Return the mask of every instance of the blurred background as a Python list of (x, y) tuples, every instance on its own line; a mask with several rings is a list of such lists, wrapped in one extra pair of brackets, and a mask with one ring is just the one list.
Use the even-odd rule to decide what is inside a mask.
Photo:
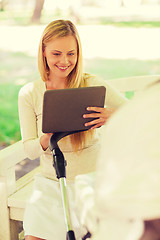
[(58, 0), (0, 0), (0, 146), (1, 148), (11, 144), (21, 139), (18, 115), (18, 109), (17, 102), (19, 89), (27, 82), (36, 80), (39, 76), (37, 65), (37, 51), (40, 38), (43, 30), (48, 23), (53, 20), (62, 18), (72, 20), (77, 26), (82, 42), (84, 62), (84, 71), (97, 75), (106, 80), (116, 78), (140, 75), (145, 75), (160, 74), (160, 52), (159, 48), (160, 42), (160, 0)]

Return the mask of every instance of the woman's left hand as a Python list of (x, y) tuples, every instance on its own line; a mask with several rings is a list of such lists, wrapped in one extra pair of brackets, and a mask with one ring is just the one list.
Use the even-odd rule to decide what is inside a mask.
[[(115, 109), (111, 108), (107, 108), (93, 107), (89, 107), (88, 106), (87, 111), (92, 111), (92, 113), (85, 114), (84, 113), (83, 118), (96, 118), (96, 119), (89, 122), (85, 123), (85, 126), (92, 126), (91, 128), (92, 129), (94, 129), (100, 127), (105, 124), (108, 118), (114, 113)], [(91, 125), (95, 125), (93, 126)]]

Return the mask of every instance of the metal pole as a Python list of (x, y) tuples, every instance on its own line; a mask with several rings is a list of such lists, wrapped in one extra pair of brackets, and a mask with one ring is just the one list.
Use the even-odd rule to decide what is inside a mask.
[(59, 180), (61, 191), (62, 200), (63, 204), (63, 208), (64, 212), (65, 220), (67, 231), (70, 231), (72, 229), (71, 226), (71, 222), (70, 218), (69, 207), (67, 195), (66, 185), (66, 181), (65, 177), (61, 178)]

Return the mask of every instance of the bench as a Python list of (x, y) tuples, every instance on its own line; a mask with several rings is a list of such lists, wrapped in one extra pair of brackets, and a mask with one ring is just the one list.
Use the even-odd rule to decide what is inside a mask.
[(124, 95), (129, 99), (140, 94), (141, 91), (145, 89), (145, 87), (149, 86), (150, 85), (158, 80), (160, 80), (160, 75), (148, 75), (146, 76), (136, 76), (123, 78), (119, 78), (108, 80), (107, 81), (110, 85), (116, 88)]
[(23, 216), (26, 203), (31, 193), (32, 189), (34, 175), (39, 172), (41, 167), (39, 166), (34, 169), (16, 181), (15, 165), (23, 161), (26, 157), (23, 149), (23, 145), (22, 140), (16, 143), (7, 147), (0, 151), (0, 240), (17, 240), (23, 239), (23, 232), (19, 233), (19, 228), (18, 221), (23, 221)]
[[(23, 217), (26, 203), (30, 196), (32, 190), (34, 174), (40, 172), (41, 166), (37, 167), (16, 181), (15, 172), (15, 165), (23, 161), (26, 157), (23, 148), (23, 144), (21, 140), (19, 142), (7, 147), (0, 151), (0, 240), (20, 240), (24, 238), (23, 231), (19, 234), (18, 222), (23, 221)], [(108, 80), (106, 80), (110, 85), (116, 88), (123, 94), (127, 97), (130, 98), (138, 94), (148, 85), (160, 79), (160, 75), (155, 75), (153, 76), (139, 76)]]

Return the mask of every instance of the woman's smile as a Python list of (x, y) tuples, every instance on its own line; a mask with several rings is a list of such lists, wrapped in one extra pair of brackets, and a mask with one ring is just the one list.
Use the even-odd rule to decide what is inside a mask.
[(58, 69), (62, 71), (66, 71), (70, 66), (61, 66), (55, 65)]

